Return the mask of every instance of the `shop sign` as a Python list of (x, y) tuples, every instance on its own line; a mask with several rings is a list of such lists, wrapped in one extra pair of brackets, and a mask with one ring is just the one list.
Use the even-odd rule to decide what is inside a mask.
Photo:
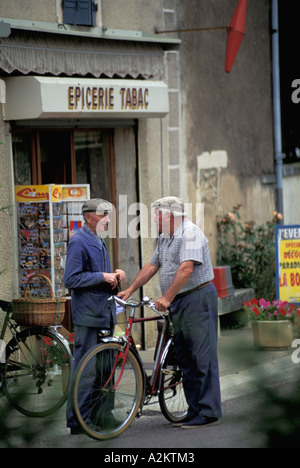
[(291, 225), (279, 226), (281, 225), (275, 227), (276, 255), (276, 270), (277, 292), (277, 296), (282, 300), (300, 304), (300, 225)]
[(32, 185), (28, 186), (15, 186), (15, 201), (18, 202), (24, 202), (22, 203), (31, 202), (41, 202), (48, 201), (49, 199), (49, 186), (45, 185)]
[(71, 201), (75, 200), (77, 201), (84, 200), (88, 199), (88, 193), (87, 186), (85, 185), (74, 185), (70, 186), (62, 186), (62, 200), (65, 201)]
[(163, 117), (169, 112), (168, 85), (161, 81), (89, 79), (26, 76), (28, 77), (10, 77), (6, 79), (7, 96), (5, 108), (5, 120), (12, 120), (46, 118), (130, 118)]

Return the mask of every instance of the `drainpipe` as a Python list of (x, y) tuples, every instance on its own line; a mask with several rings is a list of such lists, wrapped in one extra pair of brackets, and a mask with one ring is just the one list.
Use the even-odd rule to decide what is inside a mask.
[[(274, 142), (275, 150), (276, 172), (277, 194), (277, 210), (284, 216), (283, 195), (283, 173), (282, 169), (283, 163), (281, 130), (281, 114), (280, 91), (279, 56), (279, 47), (278, 4), (278, 0), (272, 0), (272, 61), (273, 87), (274, 125)], [(281, 222), (283, 225), (283, 217)]]

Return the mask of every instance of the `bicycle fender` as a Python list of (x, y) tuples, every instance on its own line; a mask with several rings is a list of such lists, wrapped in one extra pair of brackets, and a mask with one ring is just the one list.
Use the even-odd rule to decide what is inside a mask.
[(73, 355), (71, 351), (69, 343), (64, 336), (59, 333), (53, 328), (53, 329), (49, 327), (28, 327), (21, 331), (16, 334), (9, 342), (7, 346), (8, 347), (10, 346), (11, 348), (15, 346), (20, 341), (22, 341), (23, 337), (26, 338), (27, 336), (28, 330), (31, 330), (33, 334), (36, 334), (41, 333), (46, 330), (47, 330), (59, 340), (63, 342), (67, 349), (72, 362), (73, 358)]
[(115, 337), (111, 337), (111, 336), (109, 337), (101, 337), (99, 341), (99, 345), (101, 343), (119, 343), (123, 344), (123, 340), (121, 338)]
[(164, 366), (164, 364), (168, 354), (170, 348), (172, 343), (172, 339), (170, 338), (167, 342), (164, 348), (161, 359), (161, 370)]

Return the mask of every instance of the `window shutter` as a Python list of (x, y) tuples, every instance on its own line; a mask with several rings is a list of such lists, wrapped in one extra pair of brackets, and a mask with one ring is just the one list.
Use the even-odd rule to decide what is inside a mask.
[(89, 26), (95, 26), (95, 16), (96, 6), (94, 0), (63, 0), (63, 16), (65, 24), (82, 25)]

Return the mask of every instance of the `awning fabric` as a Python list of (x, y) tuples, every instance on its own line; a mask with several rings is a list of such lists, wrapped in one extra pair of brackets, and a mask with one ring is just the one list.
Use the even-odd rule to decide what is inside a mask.
[(14, 30), (9, 37), (0, 38), (0, 70), (8, 74), (26, 74), (62, 76), (87, 76), (107, 78), (126, 78), (161, 79), (163, 74), (163, 49), (157, 44), (129, 41), (107, 40), (83, 37), (78, 37), (28, 31), (22, 31)]

